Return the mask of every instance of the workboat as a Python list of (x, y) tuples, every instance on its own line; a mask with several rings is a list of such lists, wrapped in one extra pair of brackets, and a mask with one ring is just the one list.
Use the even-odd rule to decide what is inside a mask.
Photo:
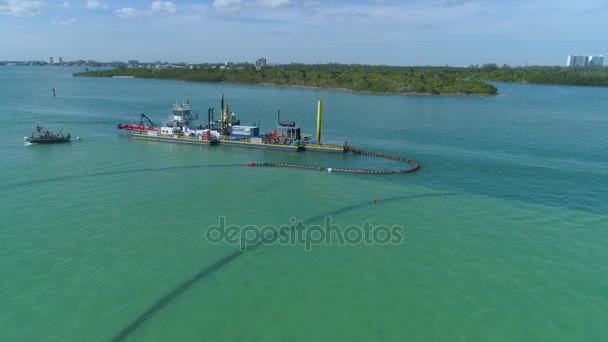
[(64, 124), (59, 132), (55, 133), (45, 129), (41, 126), (37, 125), (35, 129), (30, 136), (24, 137), (24, 140), (29, 143), (36, 144), (51, 144), (66, 143), (70, 142), (71, 136), (69, 133), (65, 135), (62, 134), (65, 124)]
[(140, 122), (136, 124), (118, 124), (117, 128), (131, 131), (134, 138), (163, 141), (202, 144), (218, 144), (222, 145), (298, 152), (306, 150), (325, 152), (335, 152), (342, 153), (346, 151), (347, 143), (341, 146), (322, 143), (320, 139), (321, 111), (322, 105), (320, 100), (318, 105), (317, 132), (317, 138), (314, 142), (309, 135), (303, 135), (300, 128), (292, 121), (281, 121), (279, 110), (277, 114), (277, 126), (274, 130), (261, 134), (259, 125), (246, 126), (240, 124), (240, 120), (236, 120), (236, 114), (230, 111), (227, 103), (222, 93), (219, 118), (215, 119), (213, 107), (208, 110), (206, 124), (196, 125), (192, 122), (199, 117), (192, 115), (189, 101), (173, 107), (173, 111), (168, 121), (157, 127), (145, 114), (141, 114)]

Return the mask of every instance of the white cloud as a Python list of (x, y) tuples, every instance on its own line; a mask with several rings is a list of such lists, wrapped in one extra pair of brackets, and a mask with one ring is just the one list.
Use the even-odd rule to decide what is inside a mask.
[(259, 7), (272, 9), (276, 9), (280, 8), (289, 7), (293, 4), (291, 0), (257, 0), (255, 4)]
[(338, 17), (351, 17), (368, 18), (371, 16), (368, 12), (353, 10), (352, 11), (342, 12), (335, 12), (327, 14), (324, 16), (325, 18)]
[(0, 14), (5, 14), (17, 16), (32, 16), (40, 14), (41, 9), (44, 5), (44, 1), (34, 0), (0, 0)]
[(131, 18), (136, 17), (140, 15), (140, 13), (137, 9), (133, 8), (123, 8), (115, 10), (116, 15), (120, 17), (121, 18)]
[(172, 2), (154, 1), (150, 7), (149, 12), (150, 14), (155, 15), (165, 15), (174, 14), (176, 11), (176, 7), (174, 3)]
[(243, 9), (245, 5), (244, 1), (240, 0), (214, 0), (211, 6), (215, 9), (221, 11), (239, 11)]
[(129, 7), (121, 8), (114, 11), (117, 16), (121, 18), (131, 18), (143, 16), (167, 16), (176, 13), (177, 9), (176, 5), (172, 2), (154, 1), (148, 9), (143, 10), (139, 10), (135, 8)]
[(246, 10), (254, 10), (258, 9), (267, 10), (273, 10), (294, 7), (295, 5), (294, 0), (214, 0), (211, 6), (211, 8), (218, 11), (227, 12), (240, 12)]
[(66, 1), (62, 3), (61, 7), (66, 8), (70, 8), (70, 3)]
[(108, 8), (108, 5), (102, 2), (93, 0), (88, 0), (86, 4), (86, 7), (89, 9), (100, 9), (104, 10)]
[(78, 20), (74, 18), (68, 18), (70, 19), (60, 20), (58, 21), (53, 19), (52, 24), (65, 27), (68, 26), (70, 26), (78, 22)]

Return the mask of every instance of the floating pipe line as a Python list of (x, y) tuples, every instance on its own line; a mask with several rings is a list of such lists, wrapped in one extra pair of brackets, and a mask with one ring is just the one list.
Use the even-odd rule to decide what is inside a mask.
[(352, 173), (371, 174), (398, 174), (414, 172), (419, 170), (420, 166), (417, 162), (398, 156), (394, 155), (368, 151), (358, 150), (346, 145), (346, 150), (356, 154), (382, 158), (393, 160), (408, 164), (412, 167), (397, 170), (375, 169), (334, 168), (299, 164), (272, 162), (267, 162), (259, 163), (249, 162), (245, 165), (249, 167), (257, 166), (272, 167), (285, 167), (307, 169), (332, 172)]

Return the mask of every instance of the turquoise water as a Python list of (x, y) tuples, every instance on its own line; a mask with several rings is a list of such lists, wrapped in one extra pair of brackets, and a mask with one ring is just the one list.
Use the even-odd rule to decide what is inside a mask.
[[(497, 84), (500, 94), (492, 97), (449, 97), (365, 95), (329, 91), (261, 86), (203, 84), (156, 80), (73, 78), (71, 68), (0, 67), (0, 168), (0, 328), (0, 341), (108, 340), (124, 337), (131, 341), (240, 340), (394, 340), (564, 341), (604, 339), (608, 316), (608, 181), (608, 88)], [(209, 107), (219, 108), (219, 94), (224, 93), (243, 124), (260, 121), (263, 128), (272, 129), (279, 108), (283, 119), (296, 121), (309, 133), (315, 133), (316, 100), (324, 100), (323, 136), (337, 144), (347, 140), (357, 148), (401, 155), (419, 162), (422, 170), (412, 174), (382, 176), (329, 173), (294, 169), (244, 167), (246, 162), (281, 161), (336, 167), (399, 167), (392, 162), (351, 155), (298, 154), (227, 147), (192, 146), (133, 140), (116, 129), (116, 123), (137, 121), (140, 112), (159, 123), (165, 119), (172, 103), (188, 94), (195, 110), (204, 115)], [(233, 225), (288, 225), (293, 217), (307, 224), (322, 224), (327, 214), (337, 226), (371, 224), (403, 227), (401, 244), (314, 245), (309, 252), (303, 245), (259, 245), (240, 254), (238, 245), (209, 243), (204, 232), (222, 216)], [(23, 141), (37, 121), (56, 130), (66, 121), (68, 131), (82, 140), (55, 146), (24, 145)]]

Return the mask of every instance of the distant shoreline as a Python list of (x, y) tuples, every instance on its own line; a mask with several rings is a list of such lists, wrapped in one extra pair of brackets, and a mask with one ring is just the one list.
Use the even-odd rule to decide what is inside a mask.
[(492, 96), (492, 95), (481, 93), (476, 94), (472, 93), (468, 94), (462, 93), (453, 93), (437, 94), (417, 92), (402, 92), (404, 93), (387, 92), (358, 91), (345, 88), (327, 88), (311, 86), (291, 85), (282, 85), (270, 83), (259, 83), (255, 84), (237, 83), (232, 83), (222, 82), (220, 83), (227, 84), (257, 85), (268, 86), (283, 87), (292, 88), (315, 89), (324, 90), (345, 92), (358, 94), (379, 95), (386, 95), (409, 96)]
[(608, 67), (577, 68), (571, 67), (527, 67), (513, 68), (506, 66), (500, 67), (491, 64), (480, 67), (474, 66), (466, 68), (440, 67), (405, 67), (346, 65), (299, 65), (295, 64), (258, 68), (223, 69), (215, 68), (194, 69), (176, 68), (160, 69), (122, 68), (76, 73), (75, 76), (163, 79), (178, 80), (189, 82), (199, 82), (233, 84), (258, 85), (311, 89), (379, 95), (434, 96), (485, 96), (498, 94), (498, 90), (491, 82), (508, 83), (608, 87)]
[[(155, 78), (139, 78), (140, 79), (169, 80), (196, 83), (221, 84), (267, 86), (291, 88), (312, 89), (334, 91), (344, 92), (357, 94), (376, 95), (412, 96), (492, 96), (498, 94), (474, 93), (446, 93), (438, 94), (418, 92), (404, 92), (400, 93), (394, 92), (383, 92), (359, 91), (345, 88), (327, 87), (321, 87), (298, 85), (290, 85), (267, 83), (253, 83), (231, 82), (220, 82), (200, 81), (196, 81), (177, 79)], [(111, 76), (111, 78), (137, 78), (134, 76)], [(84, 76), (87, 77), (99, 77), (97, 76)]]
[(386, 95), (429, 96), (443, 95), (456, 96), (474, 96), (497, 95), (497, 88), (470, 74), (470, 70), (423, 67), (419, 68), (400, 68), (380, 66), (340, 65), (284, 65), (258, 68), (205, 68), (201, 69), (171, 68), (160, 69), (138, 68), (122, 68), (84, 72), (73, 74), (78, 77), (126, 77), (175, 80), (190, 82), (199, 82), (233, 84), (261, 85), (346, 92), (363, 94)]

